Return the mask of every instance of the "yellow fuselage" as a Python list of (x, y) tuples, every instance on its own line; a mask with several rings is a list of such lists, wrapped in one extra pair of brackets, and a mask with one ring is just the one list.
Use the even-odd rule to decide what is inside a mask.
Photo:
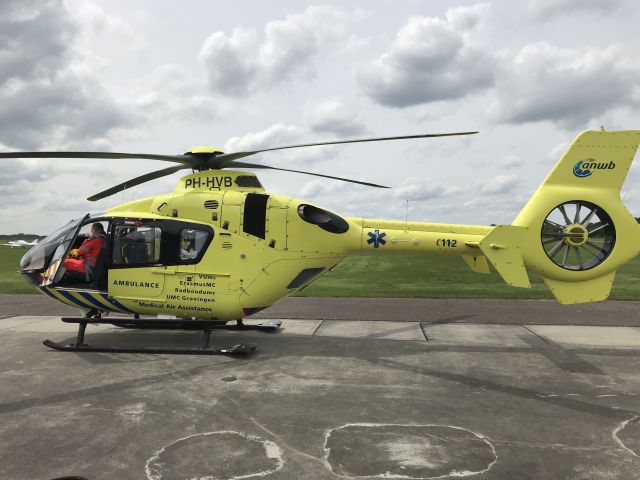
[[(236, 319), (268, 306), (304, 287), (335, 266), (351, 252), (364, 251), (375, 253), (390, 251), (429, 251), (461, 254), (472, 258), (479, 253), (477, 244), (493, 227), (486, 227), (369, 220), (345, 217), (347, 231), (333, 232), (306, 220), (299, 214), (300, 207), (310, 203), (282, 195), (266, 194), (257, 182), (245, 181), (255, 176), (242, 172), (210, 170), (183, 177), (174, 192), (121, 205), (106, 212), (105, 217), (138, 219), (181, 220), (207, 225), (214, 229), (213, 239), (199, 263), (191, 265), (172, 265), (109, 269), (108, 295), (135, 313), (170, 315), (181, 317)], [(268, 196), (264, 209), (264, 233), (248, 232), (245, 224), (248, 194)], [(238, 183), (255, 185), (239, 188)], [(235, 182), (240, 176), (244, 181)]]

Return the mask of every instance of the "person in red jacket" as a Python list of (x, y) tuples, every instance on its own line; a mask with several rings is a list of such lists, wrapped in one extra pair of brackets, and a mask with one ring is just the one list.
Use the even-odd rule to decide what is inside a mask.
[(70, 258), (64, 260), (63, 265), (66, 270), (84, 274), (88, 282), (89, 281), (91, 272), (96, 263), (99, 254), (106, 235), (102, 223), (94, 223), (91, 228), (91, 236), (86, 239), (78, 249), (70, 253)]

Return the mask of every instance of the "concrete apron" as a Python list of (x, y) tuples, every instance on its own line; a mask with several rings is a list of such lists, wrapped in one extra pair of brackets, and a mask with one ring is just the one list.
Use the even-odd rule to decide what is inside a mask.
[[(3, 345), (0, 362), (0, 479), (51, 479), (69, 474), (89, 479), (260, 478), (286, 479), (387, 478), (489, 478), (638, 479), (640, 468), (640, 375), (637, 368), (640, 355), (640, 329), (633, 327), (595, 327), (531, 325), (438, 324), (390, 321), (286, 320), (278, 333), (215, 332), (211, 342), (229, 344), (253, 341), (261, 346), (249, 357), (207, 357), (135, 354), (63, 353), (46, 349), (40, 342), (47, 337), (61, 342), (73, 339), (76, 327), (61, 323), (57, 317), (20, 316), (0, 320)], [(97, 344), (182, 346), (197, 344), (195, 332), (130, 331), (105, 325), (87, 328), (87, 340)]]

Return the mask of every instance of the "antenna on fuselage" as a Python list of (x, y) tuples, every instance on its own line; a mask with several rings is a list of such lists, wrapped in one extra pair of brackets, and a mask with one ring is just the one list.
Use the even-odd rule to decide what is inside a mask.
[(405, 231), (407, 230), (408, 226), (408, 209), (409, 201), (407, 198), (405, 206)]

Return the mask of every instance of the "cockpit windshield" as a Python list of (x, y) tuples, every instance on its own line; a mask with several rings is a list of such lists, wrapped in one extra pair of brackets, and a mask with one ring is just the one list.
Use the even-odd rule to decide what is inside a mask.
[(64, 226), (53, 232), (26, 253), (22, 258), (20, 264), (21, 271), (24, 273), (38, 272), (44, 270), (50, 263), (53, 257), (62, 257), (73, 238), (78, 227), (85, 217), (75, 220), (73, 220)]

